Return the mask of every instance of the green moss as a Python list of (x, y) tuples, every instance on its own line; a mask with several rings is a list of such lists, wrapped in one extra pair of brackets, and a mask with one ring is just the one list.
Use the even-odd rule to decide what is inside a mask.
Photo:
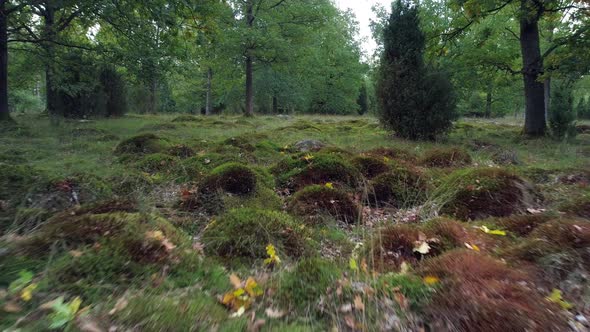
[(139, 170), (144, 172), (153, 174), (156, 173), (166, 173), (170, 174), (177, 166), (179, 162), (179, 159), (170, 155), (161, 153), (157, 153), (153, 154), (150, 154), (143, 157), (136, 163), (135, 167)]
[(379, 206), (389, 205), (400, 208), (414, 206), (420, 204), (425, 200), (427, 191), (427, 184), (421, 174), (416, 171), (403, 167), (397, 167), (389, 172), (381, 174), (369, 182), (369, 204)]
[(143, 154), (158, 153), (163, 152), (170, 148), (170, 144), (166, 140), (162, 139), (156, 135), (151, 133), (146, 133), (129, 138), (120, 142), (116, 147), (114, 152), (118, 155), (129, 154)]
[(449, 175), (437, 189), (433, 196), (445, 201), (442, 207), (441, 212), (463, 220), (483, 219), (489, 217), (504, 217), (524, 211), (528, 207), (533, 206), (538, 197), (536, 192), (532, 186), (524, 180), (513, 173), (503, 169), (495, 168), (481, 168), (475, 169), (458, 170)]
[(584, 196), (577, 198), (570, 202), (562, 204), (559, 208), (560, 211), (565, 212), (570, 215), (588, 219), (590, 219), (590, 193)]
[(460, 167), (465, 166), (471, 164), (472, 160), (468, 152), (462, 149), (453, 147), (454, 148), (436, 148), (426, 151), (419, 161), (420, 165), (431, 167)]
[(44, 178), (42, 174), (29, 166), (21, 165), (0, 164), (0, 200), (11, 201), (17, 203), (19, 203), (34, 184), (40, 181), (40, 178)]
[(192, 157), (195, 153), (195, 151), (190, 147), (186, 145), (182, 144), (176, 144), (178, 145), (173, 145), (167, 152), (169, 155), (178, 157), (179, 158), (187, 158)]
[(266, 245), (273, 244), (277, 249), (278, 256), (302, 256), (308, 249), (306, 231), (290, 216), (282, 212), (245, 208), (241, 208), (229, 211), (208, 225), (203, 234), (202, 241), (208, 254), (231, 258), (243, 257), (253, 259), (266, 258)]
[(308, 222), (317, 223), (322, 217), (326, 215), (346, 223), (354, 223), (358, 221), (360, 216), (359, 207), (346, 192), (336, 188), (332, 189), (325, 186), (317, 185), (313, 185), (304, 188), (296, 193), (288, 204), (289, 211), (295, 215), (304, 216)]
[(121, 323), (130, 328), (139, 328), (143, 331), (200, 331), (209, 330), (222, 323), (228, 319), (227, 311), (211, 296), (199, 291), (192, 291), (188, 293), (172, 293), (164, 295), (160, 295), (138, 294), (130, 298), (126, 307), (116, 315), (116, 320)]
[(374, 288), (382, 292), (387, 298), (395, 298), (396, 294), (401, 293), (408, 301), (411, 309), (416, 312), (420, 312), (424, 306), (428, 304), (435, 291), (435, 289), (425, 284), (423, 280), (419, 276), (408, 274), (387, 273), (387, 274), (382, 275), (374, 282)]
[(384, 160), (372, 157), (363, 156), (359, 156), (352, 159), (352, 163), (360, 172), (364, 176), (369, 179), (371, 179), (381, 174), (386, 172), (390, 169)]
[(34, 229), (52, 216), (51, 212), (41, 208), (23, 208), (18, 209), (15, 216), (13, 225), (12, 223), (7, 231), (16, 232), (20, 234), (24, 234), (28, 233)]
[(252, 193), (256, 190), (258, 175), (248, 166), (238, 163), (226, 163), (214, 169), (208, 177), (204, 180), (203, 187), (210, 191), (221, 190), (232, 194), (241, 195), (246, 195)]
[(223, 196), (223, 205), (225, 209), (244, 208), (253, 208), (269, 210), (281, 210), (283, 203), (282, 199), (277, 194), (274, 190), (263, 186), (258, 186), (255, 192), (250, 195), (245, 196), (227, 195)]
[(328, 288), (336, 287), (336, 281), (341, 277), (341, 270), (334, 264), (329, 261), (319, 258), (311, 258), (301, 260), (292, 271), (285, 272), (280, 276), (279, 285), (277, 292), (277, 296), (285, 306), (304, 312), (313, 312), (318, 310), (317, 305), (321, 298), (328, 293)]
[(197, 116), (189, 115), (180, 115), (172, 120), (172, 122), (199, 122), (203, 120), (203, 119)]

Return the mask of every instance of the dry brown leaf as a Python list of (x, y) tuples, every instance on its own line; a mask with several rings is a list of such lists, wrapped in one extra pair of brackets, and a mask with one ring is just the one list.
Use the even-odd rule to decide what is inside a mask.
[(234, 273), (229, 276), (230, 282), (235, 289), (238, 289), (242, 287), (242, 282), (240, 278)]
[(353, 308), (353, 305), (349, 303), (345, 304), (344, 304), (340, 307), (340, 311), (344, 313), (351, 312)]
[(165, 248), (168, 251), (172, 251), (175, 247), (176, 249), (176, 245), (175, 245), (166, 238), (162, 240), (162, 244)]
[(276, 319), (281, 318), (285, 315), (285, 312), (279, 309), (269, 308), (268, 307), (265, 311), (265, 313), (267, 316), (267, 317)]
[(112, 310), (109, 311), (109, 315), (112, 315), (117, 312), (123, 310), (128, 304), (128, 300), (124, 297), (120, 297), (122, 298), (118, 299), (115, 305)]
[(69, 252), (69, 253), (72, 257), (77, 258), (82, 256), (83, 254), (83, 252), (78, 250), (72, 250), (70, 251)]
[(81, 315), (83, 316), (79, 316), (76, 320), (76, 324), (79, 329), (83, 332), (102, 332), (105, 331), (101, 328), (100, 328), (98, 323), (94, 320), (90, 318), (86, 315)]
[(344, 318), (346, 324), (349, 328), (354, 329), (355, 329), (356, 325), (356, 322), (353, 316), (351, 315), (346, 315)]
[(400, 306), (400, 308), (404, 309), (404, 310), (408, 308), (409, 306), (408, 300), (406, 298), (401, 292), (395, 292), (394, 297), (397, 302)]
[(365, 306), (361, 297), (362, 296), (356, 295), (354, 301), (354, 307), (356, 310), (363, 311), (365, 310)]
[(21, 307), (16, 303), (12, 302), (8, 302), (4, 305), (3, 309), (5, 312), (12, 313), (17, 313), (21, 311), (22, 311), (22, 307)]

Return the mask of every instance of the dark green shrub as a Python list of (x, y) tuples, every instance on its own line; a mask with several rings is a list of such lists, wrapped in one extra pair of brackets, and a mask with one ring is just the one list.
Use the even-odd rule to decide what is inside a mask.
[(359, 207), (347, 193), (339, 189), (333, 189), (320, 185), (313, 185), (304, 188), (296, 193), (288, 204), (288, 208), (291, 213), (301, 216), (305, 216), (308, 221), (315, 222), (317, 218), (323, 215), (327, 215), (346, 223), (354, 223), (358, 221), (360, 216)]
[(573, 98), (571, 88), (564, 83), (559, 82), (554, 85), (550, 102), (549, 123), (551, 130), (553, 136), (558, 139), (571, 138), (575, 137), (577, 133), (575, 126), (575, 121), (576, 119), (573, 107)]
[(247, 208), (242, 208), (229, 211), (217, 219), (213, 220), (206, 228), (202, 237), (202, 241), (205, 246), (205, 251), (209, 254), (230, 258), (241, 257), (254, 259), (267, 257), (266, 246), (271, 243), (275, 246), (278, 255), (297, 257), (303, 255), (307, 250), (306, 233), (292, 217), (282, 212)]
[(99, 78), (102, 90), (102, 94), (106, 101), (105, 106), (104, 115), (108, 117), (119, 117), (124, 115), (128, 111), (127, 98), (127, 90), (125, 82), (121, 74), (116, 70), (114, 66), (104, 66), (100, 72)]
[(420, 28), (419, 7), (408, 0), (398, 0), (393, 7), (391, 14), (383, 32), (384, 47), (377, 84), (377, 93), (380, 109), (379, 116), (383, 125), (394, 132), (398, 136), (411, 139), (433, 139), (449, 130), (456, 115), (455, 107), (456, 103), (453, 88), (447, 76), (441, 72), (428, 67), (424, 64), (425, 37)]

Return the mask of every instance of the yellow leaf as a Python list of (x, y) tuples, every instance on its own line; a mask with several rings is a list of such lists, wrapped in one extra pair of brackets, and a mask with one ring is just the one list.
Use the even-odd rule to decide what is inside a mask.
[(157, 241), (161, 241), (165, 239), (165, 237), (162, 231), (158, 230), (154, 231), (147, 231), (145, 235), (147, 239), (155, 240)]
[(37, 287), (38, 286), (37, 283), (32, 283), (23, 289), (20, 296), (23, 301), (27, 302), (31, 300), (32, 298), (32, 293)]
[(276, 264), (274, 263), (278, 264), (281, 262), (280, 258), (277, 256), (275, 247), (271, 244), (268, 244), (266, 248), (266, 253), (267, 251), (268, 258), (265, 259), (264, 262), (267, 265)]
[(480, 231), (481, 229), (484, 233), (494, 235), (506, 236), (506, 232), (501, 230), (491, 230), (487, 227), (484, 225), (480, 227)]
[(386, 163), (390, 161), (390, 159), (386, 156), (383, 157), (384, 162), (386, 162)]
[(438, 277), (434, 276), (425, 276), (423, 279), (424, 283), (428, 285), (433, 285), (439, 282), (441, 280)]
[(561, 291), (557, 289), (553, 289), (551, 294), (546, 298), (549, 301), (560, 305), (564, 310), (568, 310), (572, 308), (573, 306), (572, 304), (562, 299), (562, 293)]
[(477, 245), (473, 244), (465, 243), (465, 245), (468, 249), (473, 250), (479, 252), (480, 250), (480, 249)]
[(357, 261), (353, 258), (351, 257), (349, 260), (349, 266), (351, 270), (358, 271), (358, 266)]
[(229, 293), (225, 293), (221, 301), (221, 303), (227, 306), (230, 306), (232, 302), (235, 298), (234, 294), (231, 292), (227, 292)]
[(238, 298), (244, 295), (247, 292), (242, 288), (240, 288), (236, 290), (233, 293), (234, 297), (238, 297)]
[(241, 288), (242, 284), (242, 282), (239, 277), (235, 274), (231, 274), (229, 278), (230, 280), (230, 282), (235, 289), (237, 289)]
[(245, 287), (245, 291), (252, 297), (254, 297), (261, 296), (263, 293), (262, 289), (258, 286), (257, 282), (251, 277), (249, 277), (246, 282)]
[(71, 313), (74, 314), (78, 312), (80, 306), (82, 301), (81, 301), (80, 297), (75, 297), (68, 305), (68, 307)]
[(331, 182), (329, 182), (325, 184), (325, 187), (331, 189), (335, 188), (333, 187), (333, 183)]
[(310, 161), (314, 159), (314, 156), (310, 154), (306, 154), (303, 158), (304, 160), (309, 162)]

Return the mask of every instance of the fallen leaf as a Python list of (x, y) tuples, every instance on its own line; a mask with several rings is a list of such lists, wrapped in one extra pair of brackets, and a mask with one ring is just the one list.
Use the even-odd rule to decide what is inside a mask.
[(357, 261), (353, 258), (351, 257), (349, 260), (349, 265), (350, 269), (354, 271), (358, 271), (358, 266)]
[(465, 245), (468, 249), (473, 250), (479, 252), (480, 250), (478, 246), (474, 244), (465, 243)]
[(424, 241), (425, 242), (421, 242), (418, 246), (414, 248), (414, 252), (417, 252), (423, 255), (425, 255), (429, 253), (431, 248), (429, 244), (428, 243)]
[(401, 263), (400, 268), (400, 272), (398, 273), (403, 274), (407, 274), (409, 271), (409, 264), (405, 261)]
[(281, 318), (285, 315), (285, 312), (281, 310), (272, 308), (267, 308), (265, 311), (265, 313), (267, 317), (276, 319)]
[(353, 305), (349, 303), (342, 305), (339, 310), (344, 313), (351, 312), (353, 308)]
[(365, 310), (365, 307), (361, 297), (358, 295), (356, 295), (354, 301), (354, 307), (356, 310), (363, 311)]
[(128, 304), (128, 300), (124, 297), (122, 297), (118, 299), (114, 307), (109, 311), (109, 315), (112, 315), (119, 311), (123, 310)]
[(165, 238), (165, 237), (162, 231), (158, 230), (154, 231), (148, 231), (145, 233), (145, 237), (148, 239), (159, 241), (163, 241)]
[(231, 274), (229, 278), (230, 280), (230, 282), (235, 289), (237, 289), (241, 288), (242, 284), (242, 282), (239, 277), (235, 274)]
[(16, 303), (12, 302), (8, 302), (3, 306), (3, 310), (6, 312), (11, 313), (17, 313), (21, 311), (22, 311), (22, 307), (21, 307)]
[(82, 256), (83, 254), (83, 252), (79, 250), (70, 250), (69, 253), (72, 257), (77, 258)]
[(428, 285), (433, 285), (439, 282), (441, 280), (438, 277), (434, 276), (425, 276), (423, 279), (424, 283)]
[(480, 228), (484, 233), (493, 235), (506, 236), (506, 232), (501, 230), (491, 230), (487, 227), (484, 225), (483, 224)]
[(167, 251), (172, 251), (175, 247), (176, 249), (176, 245), (175, 245), (166, 238), (162, 240), (162, 244), (166, 250)]
[(409, 305), (407, 298), (400, 292), (395, 292), (394, 295), (394, 297), (396, 301), (402, 309), (406, 309), (410, 306)]
[(557, 289), (553, 289), (551, 294), (546, 298), (549, 301), (560, 305), (564, 310), (568, 310), (572, 308), (573, 306), (572, 304), (562, 299), (562, 293), (561, 291)]
[(98, 323), (92, 319), (87, 316), (79, 316), (76, 320), (77, 326), (82, 332), (103, 332), (103, 329), (100, 328)]
[(230, 315), (231, 318), (235, 318), (240, 317), (245, 313), (245, 307), (243, 306), (241, 307), (234, 313)]
[(263, 291), (252, 277), (249, 277), (246, 282), (244, 287), (245, 291), (249, 294), (250, 297), (255, 297), (263, 295)]
[(344, 318), (346, 324), (349, 328), (354, 329), (355, 329), (356, 325), (356, 322), (353, 316), (351, 315), (346, 315)]

